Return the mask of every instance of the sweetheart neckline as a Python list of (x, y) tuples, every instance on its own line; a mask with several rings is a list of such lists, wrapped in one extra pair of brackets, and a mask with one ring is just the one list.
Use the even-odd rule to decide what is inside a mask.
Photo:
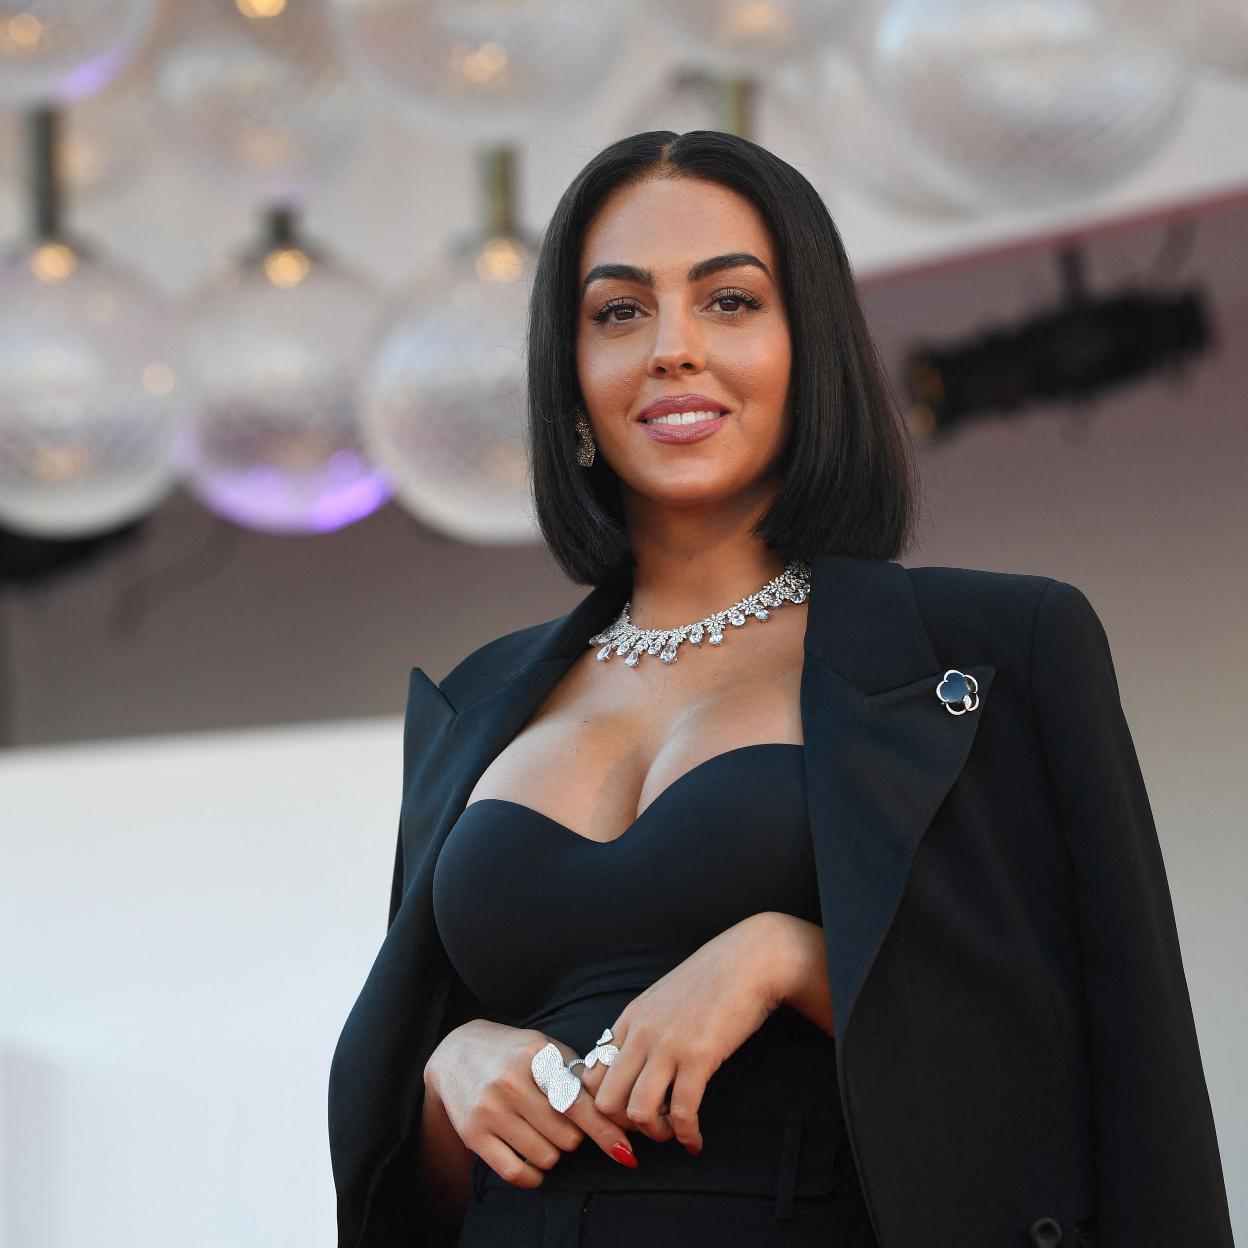
[(591, 845), (607, 846), (615, 844), (629, 837), (638, 824), (674, 789), (703, 768), (718, 761), (748, 750), (776, 748), (805, 750), (804, 744), (788, 742), (761, 742), (735, 747), (711, 756), (697, 763), (663, 788), (620, 834), (607, 840), (599, 840), (577, 832), (556, 818), (528, 805), (511, 799), (490, 797), (480, 798), (466, 804), (460, 817), (469, 810), (485, 803), (493, 803), (525, 811), (576, 838)]

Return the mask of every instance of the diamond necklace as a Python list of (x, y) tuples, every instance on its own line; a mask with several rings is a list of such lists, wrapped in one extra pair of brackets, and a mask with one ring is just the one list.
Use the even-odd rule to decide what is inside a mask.
[(785, 600), (800, 605), (810, 593), (810, 565), (795, 558), (781, 572), (761, 589), (723, 610), (694, 623), (671, 629), (642, 629), (632, 624), (629, 617), (631, 600), (625, 604), (618, 618), (609, 628), (589, 639), (589, 646), (602, 645), (596, 657), (600, 661), (607, 661), (614, 655), (626, 655), (625, 665), (636, 668), (642, 654), (657, 655), (663, 663), (675, 662), (679, 645), (686, 640), (699, 646), (704, 638), (715, 647), (723, 642), (725, 623), (741, 628), (749, 617), (762, 621), (768, 620), (770, 610), (782, 606)]

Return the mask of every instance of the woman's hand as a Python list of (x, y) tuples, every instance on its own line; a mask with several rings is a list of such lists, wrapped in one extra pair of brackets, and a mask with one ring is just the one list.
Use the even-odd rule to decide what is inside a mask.
[[(565, 1114), (554, 1110), (533, 1080), (530, 1061), (551, 1039), (537, 1031), (513, 1028), (486, 1020), (473, 1020), (448, 1033), (431, 1056), (424, 1071), (427, 1092), (439, 1098), (452, 1127), (467, 1148), (481, 1157), (501, 1179), (521, 1187), (536, 1188), (563, 1153), (576, 1148), (586, 1136), (619, 1164), (637, 1166), (625, 1132), (596, 1106), (591, 1096), (583, 1090)], [(577, 1055), (559, 1044), (566, 1063)]]
[(715, 937), (632, 1001), (610, 1028), (621, 1051), (609, 1068), (578, 1069), (586, 1089), (594, 1093), (598, 1109), (617, 1123), (634, 1127), (658, 1142), (676, 1137), (694, 1155), (703, 1147), (697, 1117), (708, 1079), (781, 1004), (791, 1004), (827, 1031), (833, 1031), (822, 927), (789, 915), (769, 912), (754, 915)]

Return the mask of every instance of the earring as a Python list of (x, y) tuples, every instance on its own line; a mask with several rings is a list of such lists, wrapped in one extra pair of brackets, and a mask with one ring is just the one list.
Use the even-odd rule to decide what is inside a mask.
[(589, 424), (587, 422), (584, 414), (578, 406), (576, 410), (576, 427), (578, 438), (578, 446), (576, 454), (578, 464), (582, 467), (591, 467), (594, 462), (596, 447)]

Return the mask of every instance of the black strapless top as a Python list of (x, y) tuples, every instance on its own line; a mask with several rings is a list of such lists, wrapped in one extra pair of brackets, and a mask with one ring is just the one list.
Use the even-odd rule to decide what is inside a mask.
[[(705, 760), (663, 790), (620, 837), (608, 842), (590, 841), (544, 813), (506, 799), (484, 798), (468, 804), (452, 828), (436, 863), (433, 888), (436, 924), (453, 966), (472, 992), (508, 1025), (538, 1029), (584, 1054), (631, 1000), (716, 935), (755, 913), (778, 910), (819, 924), (820, 906), (806, 807), (804, 746), (769, 742), (738, 747)], [(619, 1187), (675, 1185), (687, 1190), (774, 1193), (780, 1153), (793, 1153), (795, 1123), (802, 1143), (796, 1195), (822, 1196), (856, 1182), (844, 1143), (833, 1038), (792, 1009), (783, 1006), (711, 1076), (699, 1114), (705, 1150), (693, 1159), (674, 1141), (660, 1145), (635, 1132), (631, 1137), (640, 1164), (636, 1172), (619, 1166), (590, 1144), (564, 1155), (542, 1186)]]

